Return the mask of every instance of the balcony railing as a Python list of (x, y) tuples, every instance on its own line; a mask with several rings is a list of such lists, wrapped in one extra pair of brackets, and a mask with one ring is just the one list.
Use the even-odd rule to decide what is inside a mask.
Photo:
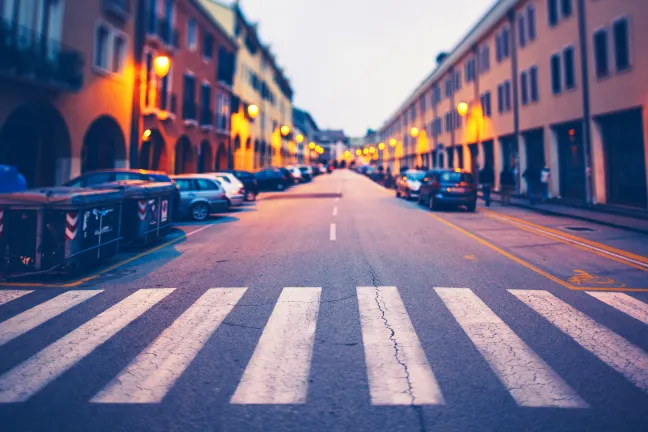
[(109, 13), (123, 20), (127, 20), (131, 15), (132, 11), (131, 6), (131, 0), (103, 0), (104, 10)]
[(17, 25), (7, 20), (1, 20), (0, 25), (0, 74), (54, 89), (76, 91), (82, 87), (84, 58), (81, 52), (64, 46), (58, 41), (49, 38), (31, 29)]
[(182, 111), (182, 116), (183, 120), (187, 120), (196, 121), (197, 119), (197, 106), (195, 102), (191, 102), (185, 101), (183, 102)]

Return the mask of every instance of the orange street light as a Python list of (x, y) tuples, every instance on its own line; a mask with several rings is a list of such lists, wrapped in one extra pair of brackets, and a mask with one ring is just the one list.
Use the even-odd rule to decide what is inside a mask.
[(368, 155), (369, 153), (369, 151), (366, 147), (364, 150), (363, 148), (363, 153), (364, 155)]
[(369, 148), (369, 152), (372, 154), (376, 152), (375, 146), (374, 148), (373, 146)]
[(378, 146), (379, 150), (383, 150), (385, 149), (385, 145), (382, 141)]
[(468, 112), (469, 108), (469, 107), (468, 103), (464, 101), (460, 101), (457, 105), (457, 112), (461, 117), (465, 117)]
[(344, 152), (344, 157), (348, 159), (351, 155), (351, 152), (347, 150), (347, 151)]
[(302, 143), (304, 140), (304, 136), (302, 134), (298, 134), (296, 137), (297, 144), (298, 143)]
[(281, 125), (280, 131), (281, 135), (285, 137), (290, 133), (290, 129), (287, 125), (283, 125), (282, 127)]
[(391, 138), (389, 142), (389, 143), (391, 147), (395, 147), (397, 143), (397, 142), (395, 138)]
[(419, 129), (416, 127), (412, 127), (410, 130), (410, 135), (414, 138), (418, 137), (419, 133)]
[(259, 108), (257, 105), (253, 104), (252, 104), (248, 106), (247, 110), (248, 114), (251, 119), (255, 119), (258, 116), (259, 112)]
[(143, 136), (143, 140), (146, 141), (148, 140), (152, 133), (153, 132), (149, 129), (148, 129), (144, 131)]
[(164, 78), (168, 74), (170, 67), (170, 60), (168, 56), (161, 55), (156, 57), (154, 61), (154, 70), (156, 75), (160, 78)]
[(363, 155), (362, 154), (362, 151), (359, 149), (356, 150), (356, 155), (359, 156)]
[(316, 144), (314, 142), (310, 142), (308, 146), (310, 147), (308, 148), (312, 150), (316, 148)]

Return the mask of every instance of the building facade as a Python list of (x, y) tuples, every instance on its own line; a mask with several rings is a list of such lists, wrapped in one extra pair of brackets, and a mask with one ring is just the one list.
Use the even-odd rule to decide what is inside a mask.
[[(226, 4), (216, 0), (199, 0), (210, 13), (237, 42), (238, 46), (234, 92), (238, 102), (232, 113), (232, 127), (231, 136), (234, 143), (234, 164), (239, 169), (254, 170), (267, 165), (280, 166), (296, 159), (297, 147), (294, 137), (292, 118), (292, 106), (293, 90), (282, 69), (278, 66), (274, 56), (267, 47), (260, 41), (256, 26), (246, 19), (238, 3)], [(249, 106), (255, 106), (257, 110), (256, 116), (250, 116)]]
[(384, 158), (395, 170), (401, 166), (448, 167), (465, 168), (473, 171), (490, 164), (498, 174), (504, 168), (514, 169), (518, 177), (519, 191), (525, 193), (527, 186), (522, 174), (529, 169), (539, 169), (546, 165), (551, 169), (550, 195), (569, 200), (644, 208), (648, 207), (648, 180), (646, 174), (648, 159), (648, 73), (648, 51), (639, 41), (648, 39), (648, 30), (639, 23), (648, 18), (648, 3), (629, 1), (565, 0), (499, 0), (387, 121), (380, 130), (380, 140), (392, 144), (385, 146)]
[(58, 184), (89, 169), (128, 166), (127, 146), (131, 122), (131, 96), (133, 92), (134, 73), (132, 39), (134, 27), (133, 10), (128, 2), (117, 0), (85, 0), (83, 7), (77, 7), (70, 0), (1, 0), (2, 21), (0, 43), (0, 155), (0, 163), (15, 165), (25, 177), (30, 187)]

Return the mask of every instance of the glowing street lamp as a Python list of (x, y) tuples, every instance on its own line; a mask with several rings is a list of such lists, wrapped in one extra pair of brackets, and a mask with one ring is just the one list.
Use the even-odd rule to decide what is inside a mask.
[(153, 132), (149, 129), (148, 129), (144, 131), (143, 136), (143, 140), (146, 141), (149, 139), (152, 133)]
[(302, 134), (298, 134), (296, 137), (297, 144), (298, 143), (302, 143), (304, 140), (304, 136)]
[(373, 146), (369, 148), (369, 153), (374, 154), (376, 151), (375, 146), (374, 148)]
[(369, 153), (369, 151), (366, 147), (364, 150), (363, 148), (363, 153), (364, 155), (368, 155)]
[(363, 155), (362, 154), (362, 151), (359, 149), (356, 150), (356, 155), (359, 156)]
[(154, 60), (154, 70), (156, 75), (160, 78), (164, 78), (168, 74), (170, 67), (170, 60), (168, 56), (160, 55), (162, 56), (157, 56)]
[(290, 133), (290, 129), (287, 125), (283, 125), (282, 127), (281, 125), (280, 131), (281, 135), (285, 137)]
[(259, 112), (259, 108), (257, 105), (253, 104), (252, 104), (248, 106), (247, 111), (248, 115), (251, 119), (255, 119), (258, 116)]
[(309, 146), (309, 149), (314, 150), (316, 148), (316, 144), (314, 142), (310, 142), (308, 146)]
[(419, 129), (416, 127), (412, 127), (410, 130), (410, 135), (414, 138), (418, 137), (419, 133)]
[(385, 145), (382, 141), (378, 146), (379, 150), (383, 150), (385, 149)]
[(460, 101), (457, 105), (457, 112), (461, 117), (465, 117), (467, 115), (469, 108), (469, 107), (468, 103), (464, 101)]
[(397, 143), (396, 139), (395, 138), (391, 138), (389, 141), (389, 143), (391, 147), (395, 147)]
[(351, 152), (347, 150), (347, 151), (344, 152), (344, 157), (348, 159), (351, 155)]

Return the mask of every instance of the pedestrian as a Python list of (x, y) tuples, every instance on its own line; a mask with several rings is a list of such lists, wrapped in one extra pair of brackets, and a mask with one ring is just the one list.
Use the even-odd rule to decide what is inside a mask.
[(479, 174), (479, 181), (482, 187), (482, 191), (484, 200), (487, 207), (489, 207), (491, 202), (491, 193), (492, 189), (495, 179), (495, 175), (493, 170), (489, 163), (481, 171)]
[(391, 167), (387, 166), (385, 177), (385, 187), (387, 188), (391, 188), (392, 177), (392, 173), (390, 168)]
[(527, 183), (527, 191), (529, 199), (531, 205), (535, 205), (536, 201), (536, 194), (538, 190), (540, 178), (540, 171), (536, 169), (532, 164), (524, 171), (523, 176)]
[(540, 173), (540, 185), (541, 199), (543, 203), (547, 201), (549, 197), (549, 182), (551, 175), (550, 169), (545, 165), (542, 169)]
[(500, 188), (502, 196), (502, 204), (507, 207), (510, 203), (511, 195), (516, 183), (513, 170), (505, 167), (500, 174)]

